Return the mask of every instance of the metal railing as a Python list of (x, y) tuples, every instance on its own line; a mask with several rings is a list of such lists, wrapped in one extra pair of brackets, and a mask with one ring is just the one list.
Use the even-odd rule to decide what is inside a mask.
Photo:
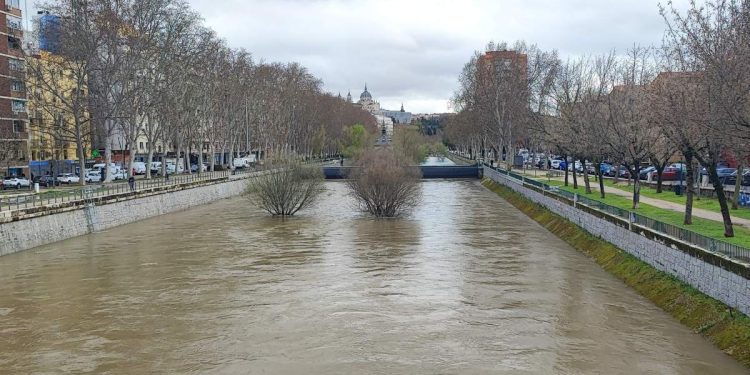
[[(92, 199), (134, 192), (141, 192), (161, 188), (201, 182), (217, 181), (227, 179), (232, 172), (226, 169), (225, 171), (206, 172), (189, 174), (177, 174), (166, 177), (158, 177), (150, 179), (139, 179), (135, 181), (132, 187), (126, 180), (92, 184), (76, 188), (69, 188), (38, 193), (9, 195), (0, 196), (0, 212), (5, 211), (26, 210), (38, 207), (53, 206), (64, 203), (73, 202), (80, 202)], [(255, 170), (237, 170), (235, 174), (252, 172)]]
[(520, 183), (537, 187), (544, 190), (546, 194), (556, 195), (570, 201), (571, 205), (581, 204), (598, 210), (610, 215), (626, 220), (630, 223), (676, 239), (703, 249), (745, 262), (750, 262), (750, 249), (742, 246), (715, 239), (678, 226), (666, 223), (596, 200), (549, 185), (536, 180), (530, 179), (515, 173), (489, 166), (485, 164), (484, 166), (515, 180)]
[[(253, 168), (249, 168), (196, 173), (171, 174), (167, 177), (161, 176), (148, 179), (137, 179), (131, 189), (127, 180), (115, 181), (105, 184), (97, 183), (79, 187), (74, 187), (34, 193), (7, 195), (0, 195), (0, 212), (24, 210), (45, 207), (51, 207), (70, 202), (82, 203), (87, 200), (135, 192), (140, 192), (181, 185), (202, 182), (220, 181), (240, 178), (244, 175), (265, 171), (268, 167), (260, 164)], [(339, 159), (312, 159), (308, 163), (323, 163)]]

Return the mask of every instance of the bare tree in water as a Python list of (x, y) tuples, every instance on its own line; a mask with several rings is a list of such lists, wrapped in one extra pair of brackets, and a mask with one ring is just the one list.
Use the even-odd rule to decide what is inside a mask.
[(319, 166), (311, 165), (304, 165), (298, 162), (284, 161), (276, 164), (278, 168), (249, 180), (248, 193), (251, 201), (260, 208), (275, 216), (291, 216), (304, 209), (313, 205), (324, 190), (322, 172)]
[(359, 168), (352, 172), (347, 183), (350, 192), (362, 209), (377, 217), (393, 217), (401, 215), (418, 204), (421, 198), (421, 189), (419, 183), (422, 174), (417, 167), (408, 166), (398, 158), (392, 149), (374, 149), (364, 154), (358, 161)]

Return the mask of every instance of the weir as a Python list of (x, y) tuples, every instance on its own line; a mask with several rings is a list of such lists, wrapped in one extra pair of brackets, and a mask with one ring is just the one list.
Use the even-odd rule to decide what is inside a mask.
[[(423, 179), (478, 179), (482, 177), (483, 169), (476, 165), (464, 166), (451, 165), (449, 166), (419, 166)], [(352, 171), (359, 167), (341, 166), (335, 166), (333, 167), (323, 167), (323, 171), (325, 178), (331, 180), (346, 179)]]

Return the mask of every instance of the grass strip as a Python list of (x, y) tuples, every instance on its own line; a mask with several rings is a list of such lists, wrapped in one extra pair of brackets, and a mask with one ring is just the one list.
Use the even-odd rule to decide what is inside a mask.
[(607, 242), (592, 235), (568, 220), (531, 201), (510, 189), (485, 178), (482, 183), (486, 188), (494, 192), (551, 232), (575, 248), (592, 258), (603, 268), (626, 283), (686, 326), (707, 338), (723, 351), (744, 365), (750, 368), (750, 318), (738, 311), (704, 294), (691, 286), (664, 272), (658, 270), (626, 252)]

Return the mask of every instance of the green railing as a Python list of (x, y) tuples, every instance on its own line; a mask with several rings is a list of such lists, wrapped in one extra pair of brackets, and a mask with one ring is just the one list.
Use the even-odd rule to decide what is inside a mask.
[(618, 207), (612, 206), (600, 201), (591, 199), (556, 187), (545, 184), (537, 180), (530, 179), (513, 172), (491, 167), (486, 164), (483, 166), (514, 179), (519, 183), (534, 186), (544, 190), (547, 194), (559, 196), (567, 200), (572, 204), (581, 204), (598, 210), (613, 216), (626, 220), (630, 223), (679, 240), (703, 249), (745, 262), (750, 262), (750, 249), (713, 238), (705, 236), (684, 228), (646, 217)]

